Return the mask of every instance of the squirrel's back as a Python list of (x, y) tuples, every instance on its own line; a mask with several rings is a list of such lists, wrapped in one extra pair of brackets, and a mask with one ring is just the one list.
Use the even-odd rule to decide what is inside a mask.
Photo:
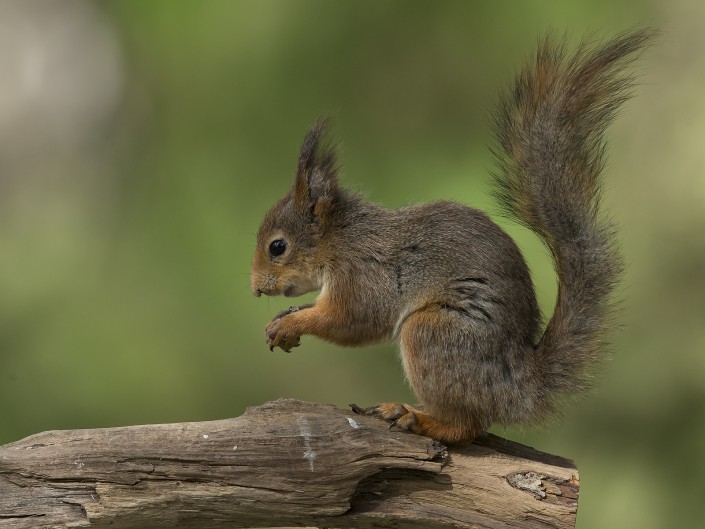
[(538, 335), (540, 316), (527, 264), (513, 239), (480, 210), (450, 201), (439, 201), (408, 206), (389, 213), (394, 219), (394, 243), (398, 248), (389, 253), (395, 256), (398, 289), (408, 311), (432, 303), (450, 303), (470, 316), (468, 323), (474, 319), (507, 333), (515, 343), (533, 344)]

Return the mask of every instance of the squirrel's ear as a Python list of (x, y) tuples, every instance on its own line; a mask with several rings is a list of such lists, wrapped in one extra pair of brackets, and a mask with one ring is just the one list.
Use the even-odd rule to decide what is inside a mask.
[(294, 189), (294, 202), (297, 210), (309, 213), (320, 219), (333, 205), (338, 194), (336, 155), (334, 147), (326, 144), (324, 136), (327, 120), (318, 120), (307, 134), (300, 152)]

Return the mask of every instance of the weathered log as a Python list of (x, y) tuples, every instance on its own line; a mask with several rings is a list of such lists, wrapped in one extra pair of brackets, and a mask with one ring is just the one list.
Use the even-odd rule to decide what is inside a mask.
[(379, 419), (360, 416), (332, 406), (291, 400), (280, 400), (249, 409), (238, 418), (206, 422), (44, 432), (0, 447), (0, 525), (3, 529), (88, 527), (137, 528), (227, 528), (291, 526), (343, 527), (494, 528), (574, 528), (579, 485), (578, 472), (572, 462), (491, 435), (451, 450), (427, 438), (392, 428)]

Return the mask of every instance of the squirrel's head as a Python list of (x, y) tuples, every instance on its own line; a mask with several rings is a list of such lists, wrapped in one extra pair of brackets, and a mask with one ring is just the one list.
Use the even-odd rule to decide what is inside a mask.
[(345, 194), (338, 185), (335, 152), (333, 148), (321, 146), (326, 121), (318, 120), (308, 133), (301, 149), (293, 188), (267, 212), (259, 229), (256, 248), (251, 268), (250, 284), (253, 294), (296, 296), (322, 288), (326, 246), (322, 242), (334, 219), (336, 206)]

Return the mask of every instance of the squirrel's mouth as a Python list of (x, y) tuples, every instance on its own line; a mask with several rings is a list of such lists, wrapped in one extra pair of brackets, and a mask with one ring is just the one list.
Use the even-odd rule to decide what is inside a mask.
[(297, 297), (313, 291), (318, 289), (316, 287), (312, 282), (293, 282), (288, 284), (282, 289), (281, 293), (286, 297)]

